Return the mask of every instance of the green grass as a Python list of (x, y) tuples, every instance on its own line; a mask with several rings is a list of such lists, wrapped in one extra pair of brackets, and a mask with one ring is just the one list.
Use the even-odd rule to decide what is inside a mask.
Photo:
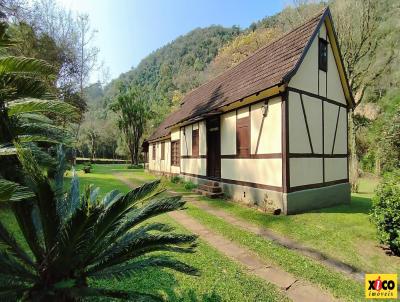
[[(143, 292), (152, 293), (158, 292), (171, 301), (231, 301), (237, 299), (241, 301), (279, 301), (284, 299), (273, 286), (266, 283), (255, 277), (245, 274), (241, 266), (231, 261), (200, 240), (198, 251), (195, 255), (177, 255), (178, 258), (200, 269), (202, 273), (200, 277), (194, 277), (188, 276), (168, 270), (149, 269), (121, 282), (113, 281), (104, 281), (98, 283), (114, 289), (137, 289)], [(126, 193), (130, 189), (115, 177), (115, 173), (127, 179), (133, 184), (137, 186), (157, 178), (139, 169), (128, 169), (126, 165), (118, 165), (92, 165), (92, 173), (85, 174), (77, 168), (81, 188), (91, 183), (100, 188), (100, 197), (112, 189), (117, 189)], [(180, 232), (186, 231), (167, 216), (163, 215), (156, 220), (171, 224)], [(164, 179), (164, 183), (169, 184), (168, 180)]]
[[(181, 260), (191, 264), (201, 270), (201, 277), (196, 277), (188, 276), (168, 270), (150, 269), (133, 276), (121, 282), (113, 281), (103, 281), (97, 283), (116, 289), (136, 289), (148, 293), (157, 293), (161, 294), (170, 301), (285, 301), (284, 297), (280, 295), (272, 285), (269, 285), (257, 278), (244, 273), (241, 266), (231, 261), (203, 242), (201, 241), (195, 254), (186, 254), (176, 256)], [(187, 232), (169, 217), (165, 215), (157, 218), (157, 221), (170, 224), (175, 227), (177, 232)]]
[[(310, 259), (299, 255), (299, 254), (276, 245), (257, 236), (234, 227), (224, 221), (190, 205), (188, 213), (201, 221), (206, 225), (230, 239), (235, 241), (249, 248), (258, 254), (267, 261), (271, 261), (287, 270), (300, 278), (308, 280), (332, 292), (335, 296), (349, 300), (356, 300), (363, 295), (363, 289), (362, 285), (343, 276), (342, 274), (334, 272)], [(232, 203), (220, 200), (211, 200), (204, 198), (202, 199), (216, 206), (226, 209), (234, 214), (247, 219), (261, 221), (264, 226), (266, 216), (272, 219), (283, 228), (289, 229), (296, 226), (300, 222), (294, 221), (289, 223), (293, 225), (288, 226), (285, 219), (297, 216), (274, 216), (266, 215), (257, 211)], [(135, 184), (148, 180), (155, 178), (139, 169), (133, 172), (121, 169), (117, 173)], [(188, 192), (183, 188), (183, 184), (174, 184), (164, 179), (164, 184), (170, 189), (174, 191), (183, 193)], [(368, 207), (361, 198), (356, 207), (356, 211), (367, 211)], [(315, 221), (319, 214), (313, 213)], [(307, 228), (303, 232), (306, 239)]]
[[(111, 289), (122, 289), (137, 290), (143, 292), (160, 294), (170, 301), (283, 301), (287, 300), (273, 285), (269, 284), (254, 276), (245, 273), (243, 267), (217, 252), (216, 250), (200, 240), (196, 254), (176, 254), (177, 258), (194, 266), (202, 272), (200, 277), (189, 276), (166, 269), (147, 269), (121, 281), (112, 280), (100, 281), (91, 281), (95, 284), (106, 286)], [(80, 179), (80, 187), (90, 184), (100, 187), (100, 196), (113, 189), (117, 189), (123, 192), (129, 191), (128, 186), (117, 180), (112, 173), (120, 173), (129, 179), (133, 179), (135, 184), (139, 185), (144, 182), (156, 178), (140, 170), (127, 169), (125, 165), (92, 165), (92, 173), (85, 174), (77, 168)], [(19, 241), (24, 242), (11, 211), (6, 208), (0, 208), (0, 218), (17, 237)], [(166, 215), (152, 219), (175, 226), (177, 232), (188, 232)], [(67, 175), (66, 188), (71, 176), (70, 171)]]
[(286, 271), (291, 273), (301, 279), (309, 281), (329, 291), (337, 297), (351, 301), (357, 300), (364, 295), (363, 284), (357, 282), (345, 277), (341, 274), (330, 270), (324, 266), (306, 257), (302, 256), (298, 253), (287, 249), (275, 244), (271, 241), (266, 240), (259, 236), (235, 227), (221, 219), (213, 215), (209, 214), (194, 206), (190, 205), (188, 213), (208, 227), (229, 239), (234, 241), (248, 248), (253, 251), (266, 261), (280, 266)]
[(329, 256), (340, 260), (359, 269), (368, 273), (395, 273), (400, 274), (400, 257), (388, 256), (380, 246), (376, 238), (376, 229), (369, 219), (368, 214), (371, 208), (371, 197), (377, 181), (368, 179), (362, 179), (361, 184), (364, 194), (353, 194), (351, 204), (327, 208), (307, 213), (288, 216), (276, 216), (264, 213), (242, 205), (224, 200), (215, 200), (202, 197), (200, 200), (234, 215), (263, 227), (268, 228), (302, 243), (307, 246), (317, 249)]

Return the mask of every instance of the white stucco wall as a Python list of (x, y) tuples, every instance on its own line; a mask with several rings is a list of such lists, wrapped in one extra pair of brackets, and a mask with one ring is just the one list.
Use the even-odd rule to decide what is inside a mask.
[(290, 183), (291, 187), (294, 187), (304, 185), (319, 183), (323, 182), (323, 164), (321, 158), (292, 158), (289, 160), (290, 170)]
[(275, 186), (281, 187), (282, 183), (282, 161), (280, 158), (276, 159), (249, 159), (221, 159), (221, 178), (254, 183)]
[[(324, 154), (328, 157), (332, 154), (347, 154), (347, 112), (345, 108), (327, 102), (323, 102), (319, 99), (303, 94), (304, 108), (309, 128), (314, 154)], [(293, 87), (305, 91), (322, 96), (342, 104), (347, 104), (330, 43), (328, 43), (328, 64), (327, 72), (318, 69), (318, 37), (327, 38), (326, 28), (323, 23), (319, 33), (313, 41), (300, 67), (289, 83), (289, 87)], [(325, 171), (325, 182), (347, 179), (347, 158), (311, 158), (301, 157), (289, 159), (290, 186), (293, 187), (323, 182), (323, 174)], [(299, 94), (290, 91), (288, 99), (289, 121), (289, 153), (305, 153), (310, 154), (311, 150)], [(335, 139), (335, 131), (337, 119), (338, 123)]]
[(221, 115), (220, 122), (221, 144), (221, 155), (235, 155), (236, 153), (236, 111), (232, 111)]
[(200, 121), (198, 124), (199, 130), (199, 155), (206, 155), (207, 153), (207, 142), (206, 138), (207, 133), (206, 128), (206, 122), (204, 121)]
[[(282, 109), (281, 98), (279, 97), (268, 100), (268, 113), (266, 117), (263, 116), (261, 108), (264, 104), (264, 102), (252, 105), (251, 108), (251, 146), (251, 153), (254, 154), (277, 153), (281, 153), (282, 145), (282, 129), (281, 125)], [(256, 153), (257, 145), (258, 141), (258, 149)]]
[(181, 128), (181, 135), (180, 133), (181, 141), (180, 147), (181, 149), (181, 156), (191, 156), (192, 154), (192, 125), (188, 125)]
[(206, 174), (206, 159), (204, 158), (181, 158), (181, 172), (197, 175), (201, 175), (205, 176)]
[[(149, 169), (153, 171), (169, 173), (171, 172), (171, 145), (170, 140), (164, 140), (165, 154), (163, 161), (161, 158), (161, 149), (162, 143), (161, 141), (157, 142), (150, 143), (149, 148)], [(156, 146), (156, 157), (154, 161), (153, 159), (153, 147), (154, 143)]]
[(297, 72), (290, 81), (289, 86), (292, 87), (308, 91), (313, 93), (318, 94), (318, 37), (312, 43), (304, 59)]
[(180, 139), (180, 132), (178, 127), (174, 128), (171, 131), (171, 141), (175, 141)]

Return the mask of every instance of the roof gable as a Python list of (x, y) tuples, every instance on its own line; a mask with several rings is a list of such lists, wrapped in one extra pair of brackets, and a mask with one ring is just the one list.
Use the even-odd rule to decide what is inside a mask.
[(169, 115), (148, 140), (157, 140), (170, 134), (167, 128), (187, 120), (203, 117), (218, 109), (275, 86), (288, 83), (297, 71), (305, 57), (310, 46), (322, 24), (326, 21), (329, 37), (333, 41), (332, 46), (345, 94), (349, 104), (352, 104), (352, 96), (344, 70), (344, 66), (341, 58), (337, 40), (333, 27), (333, 23), (329, 8), (327, 8), (299, 26), (273, 42), (263, 47), (237, 65), (229, 69), (220, 75), (190, 92), (185, 96), (179, 109)]

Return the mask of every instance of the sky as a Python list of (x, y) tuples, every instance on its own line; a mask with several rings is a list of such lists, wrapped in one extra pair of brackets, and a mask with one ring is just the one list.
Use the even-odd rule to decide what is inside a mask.
[[(178, 37), (198, 27), (204, 27), (214, 24), (230, 27), (236, 24), (242, 28), (248, 27), (252, 22), (274, 14), (283, 9), (287, 1), (281, 0), (193, 0), (86, 0), (57, 0), (62, 6), (75, 12), (88, 14), (93, 28), (97, 31), (93, 44), (100, 49), (99, 62), (104, 62), (105, 66), (109, 68), (110, 80), (114, 78), (136, 66), (145, 57), (152, 52)], [(101, 72), (97, 71), (92, 74), (90, 82), (101, 80)]]

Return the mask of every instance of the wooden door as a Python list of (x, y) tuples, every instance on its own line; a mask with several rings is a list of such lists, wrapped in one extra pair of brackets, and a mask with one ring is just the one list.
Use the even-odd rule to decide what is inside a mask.
[(220, 138), (220, 116), (207, 120), (207, 176), (211, 178), (219, 179), (221, 176), (221, 158), (220, 151), (221, 153)]

